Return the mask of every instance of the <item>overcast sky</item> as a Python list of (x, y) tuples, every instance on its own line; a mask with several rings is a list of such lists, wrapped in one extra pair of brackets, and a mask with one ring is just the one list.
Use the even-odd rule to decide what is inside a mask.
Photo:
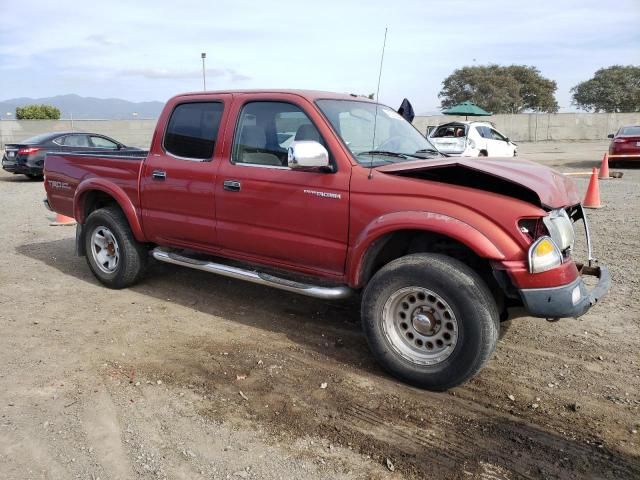
[(389, 28), (380, 95), (381, 101), (395, 107), (407, 96), (418, 113), (437, 112), (442, 79), (464, 65), (521, 64), (537, 66), (545, 76), (558, 82), (557, 98), (562, 109), (570, 107), (570, 87), (591, 77), (597, 69), (614, 64), (640, 64), (640, 0), (538, 0), (530, 3), (511, 0), (416, 0), (412, 1), (390, 0), (264, 0), (260, 1), (198, 0), (115, 0), (100, 2), (65, 0), (0, 0), (0, 99), (49, 96), (71, 93), (87, 96), (124, 98), (131, 101), (164, 100), (177, 93), (202, 89), (201, 52), (207, 52), (207, 89), (266, 88), (307, 88), (367, 94), (375, 91), (385, 25)]

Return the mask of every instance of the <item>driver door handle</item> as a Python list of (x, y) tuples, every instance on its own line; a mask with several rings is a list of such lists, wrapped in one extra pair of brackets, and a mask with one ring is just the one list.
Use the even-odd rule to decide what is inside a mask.
[(241, 184), (239, 181), (235, 180), (225, 180), (223, 183), (223, 189), (229, 191), (235, 192), (239, 192), (241, 189)]
[(160, 180), (162, 181), (166, 179), (166, 172), (161, 170), (154, 170), (152, 174), (152, 178), (155, 180)]

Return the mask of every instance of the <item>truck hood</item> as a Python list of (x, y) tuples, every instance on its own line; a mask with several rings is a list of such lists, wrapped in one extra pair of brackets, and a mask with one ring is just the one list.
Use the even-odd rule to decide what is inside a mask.
[(548, 209), (555, 209), (577, 204), (580, 200), (575, 184), (571, 179), (552, 169), (534, 162), (519, 158), (455, 158), (449, 157), (396, 163), (378, 167), (377, 171), (387, 174), (404, 176), (464, 186), (518, 198)]

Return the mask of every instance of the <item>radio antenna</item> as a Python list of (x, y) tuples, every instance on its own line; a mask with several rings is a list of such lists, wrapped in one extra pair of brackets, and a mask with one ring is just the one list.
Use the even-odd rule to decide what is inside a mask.
[[(374, 124), (372, 146), (371, 150), (375, 150), (375, 142), (377, 123), (379, 95), (381, 79), (384, 57), (388, 27), (385, 27), (385, 31), (384, 36), (383, 45), (380, 63), (378, 80), (375, 101), (376, 101), (374, 119)], [(371, 155), (370, 166), (368, 177), (370, 180), (372, 177), (373, 155)]]

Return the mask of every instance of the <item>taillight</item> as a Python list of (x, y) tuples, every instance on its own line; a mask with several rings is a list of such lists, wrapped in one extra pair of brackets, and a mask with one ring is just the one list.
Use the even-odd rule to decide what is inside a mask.
[(42, 148), (34, 147), (26, 147), (18, 150), (18, 154), (27, 155), (38, 152)]

